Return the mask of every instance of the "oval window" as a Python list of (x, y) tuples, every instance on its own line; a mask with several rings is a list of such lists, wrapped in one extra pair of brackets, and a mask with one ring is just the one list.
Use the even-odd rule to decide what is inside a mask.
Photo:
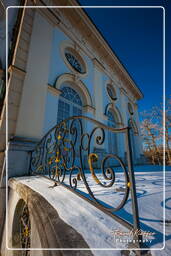
[(65, 51), (65, 57), (67, 61), (74, 70), (81, 74), (87, 73), (86, 72), (86, 70), (84, 62), (82, 58), (74, 49), (70, 48), (66, 48)]
[(133, 112), (133, 108), (131, 104), (132, 103), (128, 103), (128, 110), (131, 115), (133, 115), (134, 111)]
[(109, 97), (113, 100), (117, 100), (116, 92), (115, 91), (112, 85), (111, 84), (107, 84), (107, 90)]

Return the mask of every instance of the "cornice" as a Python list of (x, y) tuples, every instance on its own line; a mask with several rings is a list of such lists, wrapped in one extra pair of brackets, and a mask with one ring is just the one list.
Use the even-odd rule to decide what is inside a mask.
[(132, 98), (127, 91), (122, 87), (120, 89), (120, 94), (122, 94), (126, 96), (132, 104), (135, 104), (135, 97), (133, 100), (133, 96)]
[(122, 86), (120, 89), (121, 94), (123, 94), (127, 96), (128, 96), (127, 93), (127, 92)]
[(84, 105), (83, 107), (83, 111), (85, 111), (85, 113), (89, 112), (94, 114), (96, 109), (93, 107), (89, 105)]
[[(110, 47), (106, 41), (86, 14), (83, 9), (79, 8), (60, 8), (56, 11), (58, 11), (58, 23), (61, 28), (69, 31), (67, 32), (74, 41), (78, 40), (81, 44), (83, 48), (90, 48), (89, 52), (101, 63), (104, 69), (105, 74), (108, 69), (110, 74), (117, 75), (119, 79), (123, 81), (125, 87), (129, 89), (137, 100), (143, 98), (143, 94), (137, 86), (125, 68)], [(79, 6), (76, 0), (52, 0), (52, 5), (61, 6)], [(62, 16), (66, 18), (69, 21), (66, 21)], [(37, 3), (42, 1), (38, 0)], [(60, 24), (59, 21), (59, 15), (60, 17)]]
[(99, 70), (103, 72), (105, 69), (105, 67), (95, 58), (92, 60), (95, 67), (99, 69)]
[[(56, 25), (60, 24), (61, 20), (60, 18), (60, 14), (58, 10), (55, 8), (39, 8), (41, 9), (37, 9), (37, 11), (47, 18), (51, 24)], [(41, 6), (45, 6), (47, 4), (43, 4), (43, 1), (39, 0), (37, 1), (37, 5)], [(51, 5), (53, 6), (53, 0), (51, 0), (51, 3), (49, 4), (48, 2), (48, 5)]]
[[(77, 13), (77, 15), (73, 15), (73, 17), (78, 16), (82, 18), (82, 22), (84, 26), (84, 30), (82, 26), (82, 28), (85, 34), (86, 28), (89, 32), (91, 35), (90, 31), (94, 34), (90, 37), (93, 38), (93, 42), (95, 40), (94, 44), (98, 50), (99, 55), (102, 59), (106, 59), (106, 62), (111, 64), (111, 68), (112, 68), (117, 71), (117, 72), (122, 79), (124, 78), (127, 86), (131, 88), (128, 89), (134, 89), (134, 92), (133, 92), (137, 99), (138, 98), (142, 98), (143, 96), (141, 92), (134, 82), (130, 76), (127, 71), (114, 53), (105, 40), (96, 28), (94, 24), (91, 22), (89, 18), (83, 10), (79, 8), (74, 8), (76, 9), (72, 9)], [(68, 0), (68, 3), (70, 3), (70, 5), (75, 6), (79, 4), (74, 0)]]

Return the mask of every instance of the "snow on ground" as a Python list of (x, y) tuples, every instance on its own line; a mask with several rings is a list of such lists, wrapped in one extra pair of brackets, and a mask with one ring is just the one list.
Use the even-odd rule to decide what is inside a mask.
[[(59, 215), (66, 223), (70, 225), (83, 235), (85, 240), (91, 248), (121, 248), (125, 247), (125, 243), (116, 243), (112, 231), (117, 230), (123, 231), (128, 231), (126, 228), (87, 202), (60, 185), (54, 188), (49, 188), (52, 182), (42, 177), (21, 177), (16, 179), (39, 193), (46, 198), (49, 202), (57, 211)], [(170, 194), (171, 190), (171, 172), (166, 171), (166, 196), (165, 200), (166, 206), (166, 246), (164, 250), (160, 250), (163, 246), (163, 231), (164, 227), (163, 222), (163, 174), (162, 167), (156, 166), (139, 166), (135, 168), (135, 173), (139, 210), (141, 229), (144, 231), (154, 232), (155, 234), (148, 240), (147, 245), (152, 249), (156, 248), (159, 250), (151, 251), (153, 255), (158, 256), (160, 255), (165, 256), (171, 254), (171, 222), (171, 217), (170, 213), (171, 209), (171, 198)], [(89, 186), (97, 198), (101, 201), (105, 202), (105, 205), (117, 207), (117, 205), (122, 199), (124, 195), (124, 183), (125, 179), (122, 172), (116, 172), (116, 183), (112, 188), (104, 188), (94, 183), (94, 181), (88, 171), (86, 175)], [(129, 197), (126, 204), (117, 214), (128, 221), (132, 222), (131, 198)], [(103, 256), (120, 255), (120, 251), (93, 251), (94, 255)], [(78, 183), (78, 190), (83, 194), (87, 193), (82, 181)], [(101, 175), (97, 174), (98, 178), (102, 179)]]

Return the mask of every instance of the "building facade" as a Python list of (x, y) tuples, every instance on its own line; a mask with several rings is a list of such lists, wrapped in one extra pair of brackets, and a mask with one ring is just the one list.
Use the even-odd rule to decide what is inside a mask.
[[(9, 29), (9, 39), (13, 44), (13, 53), (11, 62), (9, 68), (10, 77), (9, 81), (8, 104), (8, 126), (9, 138), (22, 140), (37, 141), (41, 139), (45, 133), (60, 121), (68, 117), (73, 116), (82, 115), (90, 117), (111, 127), (120, 128), (128, 126), (132, 126), (132, 147), (134, 163), (141, 163), (142, 150), (138, 112), (137, 101), (143, 97), (141, 92), (98, 30), (86, 14), (82, 8), (29, 8), (16, 10), (16, 14), (19, 18), (15, 18), (12, 7), (9, 11), (9, 17), (13, 15), (13, 25), (17, 25), (18, 33), (16, 38), (12, 37)], [(118, 155), (124, 160), (125, 156), (125, 149), (124, 140), (121, 136), (108, 134), (108, 138), (101, 149), (104, 152), (114, 153)], [(69, 3), (64, 1), (50, 1), (48, 5), (54, 5), (58, 6)], [(39, 5), (43, 7), (43, 1), (34, 2), (30, 1), (27, 5)], [(2, 126), (5, 119), (5, 113), (3, 108), (1, 116)], [(71, 1), (69, 4), (78, 6), (77, 2)]]
[[(45, 133), (60, 121), (68, 117), (82, 115), (90, 117), (111, 127), (120, 128), (128, 126), (132, 126), (132, 137), (131, 135), (133, 158), (135, 164), (141, 163), (142, 157), (142, 147), (140, 133), (140, 127), (138, 113), (137, 101), (143, 97), (141, 92), (98, 30), (86, 14), (82, 8), (27, 8), (15, 9), (11, 8), (8, 10), (9, 16), (9, 30), (8, 43), (10, 48), (9, 65), (8, 116), (8, 131), (9, 139), (24, 141), (37, 141), (41, 139)], [(108, 134), (108, 138), (101, 148), (102, 152), (114, 153), (125, 159), (125, 153), (124, 137), (117, 135)], [(1, 120), (1, 166), (2, 166), (5, 144), (4, 136), (5, 134), (5, 101), (2, 107)], [(69, 2), (60, 1), (51, 1), (47, 4), (54, 6), (60, 6)], [(26, 4), (45, 7), (43, 1), (31, 1)], [(1, 72), (4, 76), (3, 70), (5, 58), (1, 52)], [(78, 7), (78, 3), (72, 0), (69, 4)], [(17, 30), (15, 35), (12, 31)], [(88, 124), (84, 127), (88, 129)], [(20, 3), (17, 0), (15, 4)]]
[[(5, 156), (4, 152), (8, 150), (8, 178), (29, 174), (29, 163), (30, 157), (29, 153), (47, 132), (59, 122), (69, 117), (76, 116), (86, 116), (113, 128), (131, 127), (131, 141), (134, 165), (142, 163), (142, 147), (137, 103), (143, 96), (135, 83), (109, 46), (106, 41), (84, 11), (75, 0), (27, 1), (16, 1), (12, 4), (24, 6), (27, 8), (8, 8), (9, 21), (8, 40), (7, 48), (9, 53), (8, 64), (8, 81), (5, 80), (5, 51), (4, 37), (0, 38), (3, 46), (0, 52), (1, 68), (0, 72), (1, 88), (0, 150), (1, 192), (0, 196), (1, 208), (0, 216), (1, 230), (3, 230), (5, 202)], [(117, 154), (124, 162), (126, 158), (125, 138), (119, 134), (108, 133), (105, 142), (99, 146), (95, 141), (92, 147), (92, 152), (97, 153), (101, 157), (108, 153)], [(89, 132), (93, 127), (87, 122), (83, 122), (84, 132)], [(5, 81), (7, 85), (7, 97), (4, 98), (4, 87)], [(4, 29), (4, 15), (2, 11), (1, 28)], [(59, 8), (66, 5), (79, 7), (77, 8)], [(8, 149), (7, 150), (5, 136), (7, 130)], [(59, 6), (54, 8), (47, 8), (46, 5)], [(6, 121), (6, 110), (8, 119)]]

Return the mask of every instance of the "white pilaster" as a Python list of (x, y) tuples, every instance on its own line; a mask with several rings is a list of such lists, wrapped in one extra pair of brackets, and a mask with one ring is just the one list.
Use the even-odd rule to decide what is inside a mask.
[(135, 109), (135, 113), (134, 116), (135, 114), (135, 119), (139, 134), (137, 137), (137, 152), (138, 150), (137, 155), (138, 153), (137, 157), (140, 157), (141, 154), (143, 154), (142, 139), (141, 135), (140, 122), (139, 117), (138, 108), (137, 104), (133, 105), (135, 106), (134, 109)]
[(96, 111), (95, 112), (95, 116), (96, 120), (100, 121), (101, 123), (104, 118), (103, 100), (103, 86), (102, 71), (101, 71), (99, 66), (100, 64), (95, 61), (94, 62), (94, 93), (95, 107)]
[(16, 136), (32, 138), (38, 139), (42, 137), (43, 131), (44, 116), (46, 96), (47, 92), (47, 87), (49, 68), (50, 55), (52, 35), (52, 31), (53, 27), (36, 11), (31, 40), (29, 52), (28, 63), (26, 70), (26, 75), (23, 89), (22, 96), (16, 130)]

